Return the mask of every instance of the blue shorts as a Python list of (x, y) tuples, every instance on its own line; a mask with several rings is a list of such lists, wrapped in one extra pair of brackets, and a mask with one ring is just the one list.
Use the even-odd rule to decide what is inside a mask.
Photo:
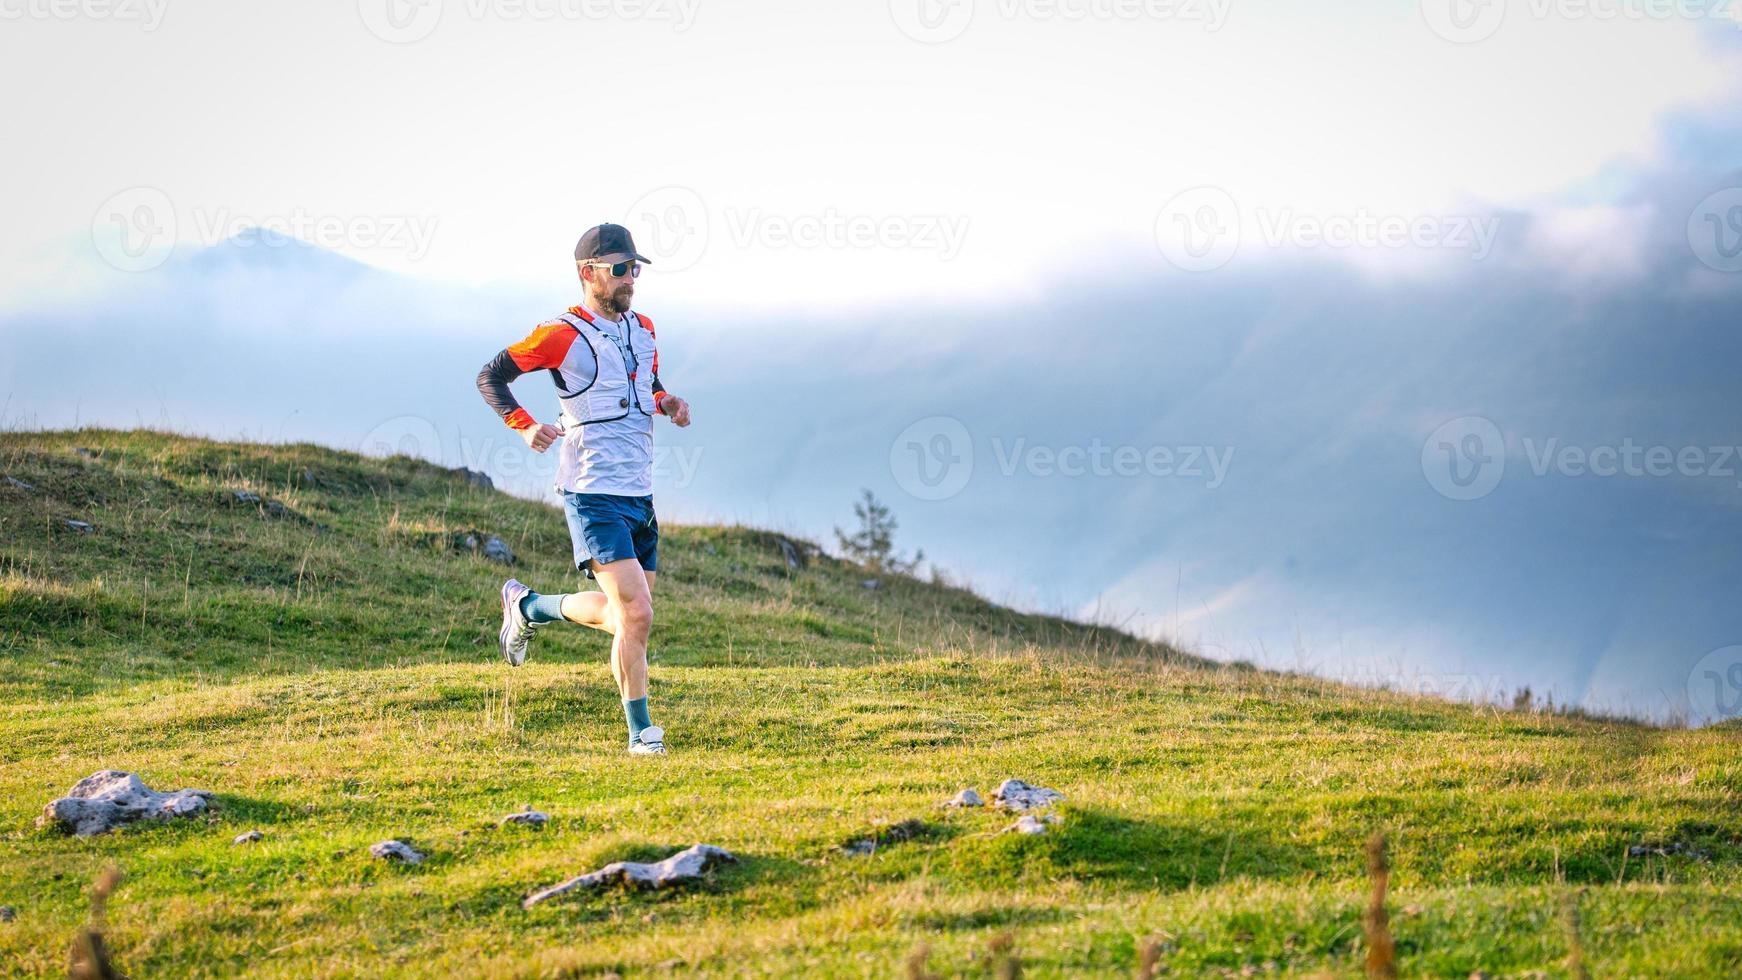
[(636, 558), (645, 571), (657, 571), (657, 547), (659, 531), (651, 496), (634, 497), (609, 494), (560, 491), (571, 536), (576, 568), (593, 578), (592, 563), (606, 564), (627, 558)]

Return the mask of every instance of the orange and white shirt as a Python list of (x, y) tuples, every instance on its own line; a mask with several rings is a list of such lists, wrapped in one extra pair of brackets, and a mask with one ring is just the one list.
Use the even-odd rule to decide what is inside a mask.
[(477, 385), (486, 402), (515, 430), (539, 424), (513, 397), (508, 384), (525, 373), (548, 370), (556, 389), (564, 434), (556, 481), (557, 490), (579, 493), (600, 493), (627, 496), (652, 495), (652, 421), (666, 393), (658, 377), (658, 354), (652, 321), (632, 311), (614, 319), (578, 305), (535, 328), (528, 336), (498, 353), (478, 374)]

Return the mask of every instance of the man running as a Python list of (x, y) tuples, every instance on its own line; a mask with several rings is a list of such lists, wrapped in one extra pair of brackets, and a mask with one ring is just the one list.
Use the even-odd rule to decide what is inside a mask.
[[(664, 414), (680, 427), (690, 424), (687, 402), (667, 392), (660, 381), (653, 322), (630, 309), (635, 280), (649, 260), (637, 253), (628, 230), (612, 223), (588, 229), (574, 250), (584, 300), (498, 354), (478, 374), (477, 385), (486, 402), (540, 454), (560, 440), (556, 488), (563, 499), (577, 570), (598, 581), (603, 591), (540, 595), (513, 578), (502, 586), (501, 654), (511, 666), (523, 664), (532, 634), (547, 622), (566, 621), (613, 633), (611, 665), (624, 707), (632, 755), (664, 755), (663, 729), (648, 719), (646, 649), (652, 618), (651, 594), (656, 580), (658, 528), (652, 501), (652, 423), (654, 414)], [(537, 422), (513, 397), (508, 384), (525, 373), (547, 369), (557, 388), (561, 426)]]

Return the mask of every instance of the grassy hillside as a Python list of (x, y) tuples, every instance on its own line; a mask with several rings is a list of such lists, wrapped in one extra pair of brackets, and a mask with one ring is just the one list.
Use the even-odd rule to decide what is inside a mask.
[[(110, 901), (108, 944), (133, 975), (899, 975), (917, 946), (940, 976), (994, 976), (1014, 957), (1025, 976), (1131, 975), (1150, 942), (1166, 975), (1360, 974), (1367, 884), (1360, 844), (1376, 829), (1392, 844), (1391, 927), (1403, 976), (1566, 975), (1572, 943), (1595, 976), (1733, 976), (1742, 970), (1742, 754), (1736, 730), (1662, 731), (1624, 723), (1483, 709), (1209, 664), (1111, 632), (1000, 609), (962, 591), (896, 578), (865, 590), (865, 572), (818, 555), (792, 570), (774, 534), (737, 528), (666, 527), (653, 644), (653, 707), (674, 751), (667, 759), (628, 758), (603, 633), (547, 628), (518, 672), (496, 659), (498, 565), (454, 544), (468, 533), (500, 534), (521, 557), (512, 574), (546, 590), (571, 581), (565, 525), (556, 510), (471, 486), (463, 475), (405, 459), (377, 461), (311, 446), (230, 445), (158, 434), (88, 431), (0, 436), (0, 483), (0, 902), (17, 910), (0, 928), (0, 974), (60, 971), (95, 875), (113, 863), (127, 875)], [(102, 767), (138, 771), (154, 788), (215, 790), (218, 808), (207, 818), (76, 840), (33, 826), (44, 804)], [(690, 891), (580, 895), (522, 910), (524, 894), (620, 858), (656, 859), (696, 841), (720, 845), (743, 857)], [(937, 808), (964, 785), (990, 790), (1011, 775), (1064, 791), (1063, 821), (1042, 837), (999, 835), (1009, 816)], [(848, 857), (836, 845), (908, 818), (926, 822), (918, 837)], [(367, 845), (389, 836), (408, 840), (431, 856), (415, 868), (370, 859)], [(497, 827), (497, 818), (529, 802), (555, 817), (544, 831)], [(233, 836), (257, 827), (264, 840), (232, 847)]]

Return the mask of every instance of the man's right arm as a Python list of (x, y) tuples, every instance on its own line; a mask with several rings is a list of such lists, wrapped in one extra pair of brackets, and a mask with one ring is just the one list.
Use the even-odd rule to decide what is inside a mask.
[(560, 367), (576, 335), (566, 322), (558, 320), (542, 324), (524, 339), (504, 349), (483, 366), (476, 378), (477, 388), (487, 404), (512, 428), (518, 431), (531, 447), (542, 453), (561, 431), (549, 424), (541, 425), (514, 398), (509, 386), (512, 381), (528, 372), (543, 369), (556, 370)]
[(528, 412), (520, 406), (510, 390), (509, 384), (526, 372), (514, 361), (509, 349), (504, 349), (483, 366), (477, 376), (476, 383), (479, 391), (486, 403), (512, 428), (519, 429), (536, 424)]

